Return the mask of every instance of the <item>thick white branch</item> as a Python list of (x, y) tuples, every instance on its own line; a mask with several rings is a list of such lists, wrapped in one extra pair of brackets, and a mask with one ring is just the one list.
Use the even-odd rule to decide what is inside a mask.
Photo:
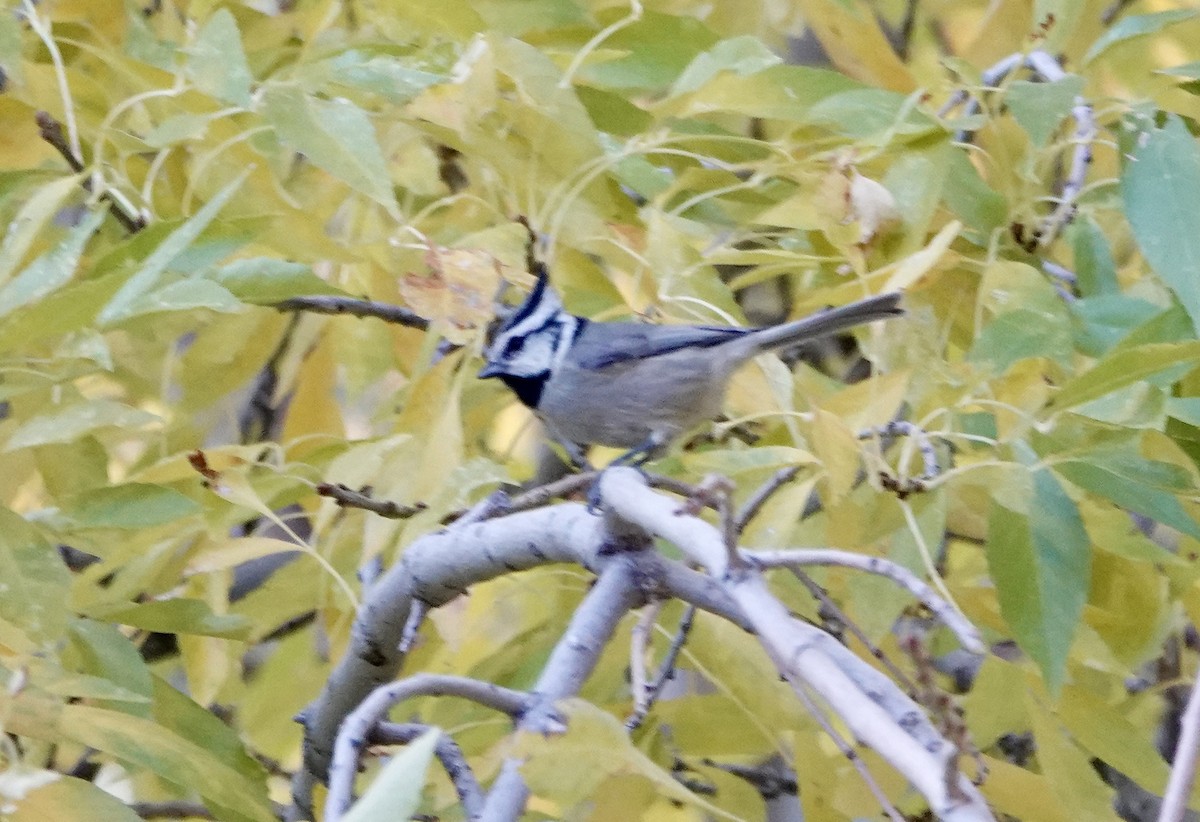
[(832, 549), (794, 549), (777, 551), (745, 551), (744, 556), (750, 561), (764, 567), (799, 567), (815, 565), (830, 565), (852, 568), (886, 577), (914, 595), (940, 620), (955, 633), (966, 650), (980, 655), (986, 650), (978, 630), (966, 617), (908, 569), (887, 559)]
[(770, 591), (758, 569), (745, 566), (729, 569), (721, 533), (700, 519), (680, 513), (678, 502), (651, 491), (635, 469), (619, 468), (606, 470), (600, 480), (602, 498), (618, 517), (670, 542), (722, 580), (725, 588), (745, 616), (780, 671), (796, 688), (809, 688), (823, 698), (860, 740), (884, 757), (922, 793), (938, 818), (959, 822), (982, 822), (994, 819), (982, 797), (965, 776), (948, 766), (958, 752), (945, 739), (919, 739), (906, 728), (914, 715), (922, 715), (918, 705), (905, 697), (906, 709), (900, 716), (874, 700), (843, 669), (842, 665), (870, 666), (854, 657), (834, 659), (824, 648), (831, 640), (823, 631), (794, 619)]

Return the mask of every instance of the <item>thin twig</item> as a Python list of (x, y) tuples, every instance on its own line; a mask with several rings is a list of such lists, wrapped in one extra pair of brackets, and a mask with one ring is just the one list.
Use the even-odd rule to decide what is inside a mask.
[(712, 767), (734, 776), (750, 784), (758, 792), (763, 795), (771, 795), (781, 792), (798, 793), (797, 775), (777, 752), (765, 761), (750, 765), (718, 762), (709, 758), (702, 759), (702, 764)]
[(871, 641), (857, 624), (829, 597), (828, 592), (807, 573), (799, 568), (793, 567), (789, 569), (798, 581), (806, 587), (810, 593), (833, 618), (856, 638), (868, 651), (871, 655), (881, 663), (910, 696), (915, 696), (915, 684), (875, 643)]
[(666, 683), (674, 677), (677, 660), (694, 624), (697, 606), (689, 603), (685, 608), (675, 635), (655, 678), (646, 688), (644, 703), (640, 705), (635, 701), (634, 711), (625, 721), (626, 730), (632, 732), (640, 726), (658, 698)]
[(543, 506), (554, 499), (564, 498), (587, 488), (596, 478), (596, 472), (585, 472), (578, 474), (571, 474), (556, 480), (528, 490), (511, 498), (509, 502), (510, 511), (514, 512), (527, 510)]
[[(46, 111), (37, 111), (34, 117), (42, 139), (58, 151), (75, 174), (83, 172), (85, 167), (83, 161), (74, 151), (68, 142), (61, 123)], [(130, 234), (137, 233), (146, 227), (146, 221), (129, 207), (111, 190), (105, 190), (100, 194), (101, 199), (109, 204), (111, 213)], [(81, 181), (82, 188), (89, 192), (93, 190), (92, 180), (86, 178)]]
[(745, 565), (738, 553), (738, 538), (740, 531), (736, 525), (736, 519), (732, 509), (732, 493), (735, 487), (729, 478), (718, 474), (709, 474), (698, 484), (690, 489), (690, 493), (677, 514), (682, 515), (694, 516), (703, 508), (707, 507), (717, 512), (722, 531), (723, 541), (726, 551), (728, 568), (737, 568)]
[(917, 701), (924, 705), (933, 718), (937, 728), (957, 750), (957, 755), (946, 757), (946, 783), (948, 792), (954, 792), (958, 783), (959, 759), (965, 753), (969, 753), (975, 762), (977, 772), (974, 784), (981, 784), (987, 772), (985, 763), (964, 721), (961, 708), (948, 693), (939, 686), (936, 677), (937, 668), (928, 650), (923, 632), (916, 629), (915, 624), (910, 622), (900, 638), (900, 645), (909, 655), (913, 662), (917, 683)]
[[(462, 810), (467, 819), (473, 820), (481, 817), (484, 798), (483, 790), (460, 747), (454, 740), (445, 733), (440, 733), (434, 752), (454, 787), (459, 798)], [(387, 745), (408, 744), (427, 732), (432, 726), (419, 723), (402, 723), (378, 722), (370, 732), (369, 741), (371, 745)]]
[(139, 802), (133, 803), (129, 806), (133, 813), (143, 819), (216, 819), (210, 810), (201, 803), (184, 800), (168, 800), (153, 802)]
[(922, 457), (923, 465), (923, 473), (916, 479), (923, 484), (935, 478), (942, 472), (936, 450), (928, 433), (918, 425), (904, 420), (894, 420), (881, 426), (872, 427), (858, 433), (859, 439), (879, 437), (890, 438), (904, 435), (914, 441)]
[(847, 739), (843, 737), (826, 715), (825, 711), (815, 702), (807, 687), (797, 687), (793, 690), (804, 704), (809, 713), (842, 754), (856, 770), (881, 808), (893, 822), (905, 822), (905, 818), (890, 801), (882, 788), (874, 778), (864, 761)]
[(741, 534), (752, 520), (771, 497), (798, 474), (801, 466), (796, 465), (780, 469), (769, 479), (753, 492), (740, 511), (734, 521), (734, 526), (737, 533)]
[(630, 659), (630, 687), (635, 714), (646, 711), (650, 699), (646, 671), (646, 658), (649, 651), (651, 638), (657, 617), (662, 607), (662, 600), (653, 600), (642, 609), (638, 619), (631, 630)]
[(304, 311), (323, 314), (376, 318), (391, 323), (426, 331), (430, 324), (428, 320), (406, 308), (385, 303), (346, 297), (327, 295), (295, 297), (269, 304), (280, 311)]
[(956, 635), (965, 649), (977, 653), (986, 651), (978, 629), (954, 607), (908, 569), (890, 560), (833, 549), (796, 549), (773, 551), (743, 551), (747, 560), (759, 567), (800, 567), (810, 565), (829, 565), (852, 568), (886, 577), (913, 595)]
[[(1047, 248), (1073, 219), (1077, 209), (1077, 200), (1084, 187), (1087, 170), (1092, 161), (1091, 145), (1098, 133), (1093, 108), (1084, 97), (1077, 96), (1073, 102), (1072, 115), (1075, 122), (1075, 131), (1070, 143), (1074, 145), (1070, 167), (1053, 211), (1043, 219), (1029, 242), (1017, 241), (1029, 252)], [(1049, 83), (1066, 78), (1067, 74), (1052, 55), (1039, 49), (1025, 54), (1012, 54), (997, 62), (982, 74), (981, 85), (984, 90), (996, 89), (1001, 82), (1019, 68), (1025, 67), (1036, 77)], [(943, 116), (966, 99), (969, 103), (963, 113), (964, 118), (972, 116), (980, 110), (980, 97), (964, 91), (954, 93), (942, 109)], [(956, 135), (956, 141), (966, 142), (970, 135), (964, 130)]]
[(320, 495), (334, 500), (339, 507), (362, 509), (390, 519), (404, 519), (409, 518), (426, 509), (427, 505), (420, 501), (411, 506), (402, 505), (394, 502), (372, 498), (367, 491), (355, 491), (340, 483), (323, 483), (316, 486), (316, 492)]
[(360, 754), (373, 729), (391, 707), (402, 701), (418, 696), (458, 696), (513, 717), (522, 714), (530, 703), (529, 694), (467, 677), (429, 674), (419, 674), (376, 688), (343, 722), (337, 736), (332, 763), (329, 772), (329, 790), (325, 807), (325, 819), (334, 822), (350, 807)]
[(702, 496), (698, 486), (664, 475), (646, 473), (648, 483), (651, 487), (665, 490), (683, 497), (696, 498)]

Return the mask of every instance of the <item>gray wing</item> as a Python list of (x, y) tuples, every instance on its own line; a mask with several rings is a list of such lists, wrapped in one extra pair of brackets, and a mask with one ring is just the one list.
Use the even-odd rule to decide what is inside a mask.
[(659, 326), (636, 323), (609, 323), (589, 322), (576, 339), (570, 356), (580, 368), (591, 370), (601, 369), (619, 363), (644, 359), (688, 348), (709, 348), (738, 338), (755, 329), (678, 325)]

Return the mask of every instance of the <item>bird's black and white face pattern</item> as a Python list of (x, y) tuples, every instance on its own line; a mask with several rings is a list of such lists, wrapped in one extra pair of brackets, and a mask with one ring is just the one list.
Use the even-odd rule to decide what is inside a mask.
[(571, 346), (586, 320), (567, 313), (542, 271), (533, 290), (501, 328), (486, 352), (487, 365), (478, 373), (481, 378), (499, 377), (509, 386), (523, 403), (532, 408), (536, 408), (545, 383), (562, 364)]

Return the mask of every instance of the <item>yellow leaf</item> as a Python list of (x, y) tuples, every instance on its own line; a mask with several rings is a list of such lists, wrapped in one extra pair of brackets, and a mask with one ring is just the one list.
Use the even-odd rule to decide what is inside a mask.
[[(1090, 763), (1088, 755), (1077, 746), (1059, 720), (1049, 712), (1043, 701), (1046, 696), (1027, 691), (1025, 701), (1031, 717), (1039, 764), (1046, 780), (1048, 791), (1047, 798), (1054, 797), (1071, 810), (1065, 819), (1085, 819), (1097, 822), (1120, 822), (1110, 804), (1111, 788), (1104, 784)], [(1021, 818), (1044, 818), (1035, 814), (1033, 817), (1017, 815)]]
[[(314, 347), (299, 362), (293, 379), (286, 379), (284, 374), (280, 373), (280, 386), (291, 390), (292, 396), (280, 438), (286, 443), (316, 434), (327, 434), (340, 438), (346, 434), (338, 400), (337, 362), (329, 338), (322, 336)], [(272, 400), (281, 401), (278, 396)]]
[(1087, 623), (1095, 629), (1117, 658), (1131, 666), (1136, 666), (1151, 656), (1163, 640), (1171, 611), (1167, 601), (1167, 579), (1150, 563), (1133, 561), (1106, 551), (1093, 552), (1088, 606), (1084, 614)]
[(984, 756), (990, 776), (981, 788), (987, 800), (998, 810), (1016, 819), (1033, 820), (1040, 822), (1065, 822), (1085, 818), (1071, 812), (1062, 804), (1059, 794), (1045, 776), (1016, 766), (1006, 761)]
[(860, 445), (856, 436), (837, 415), (823, 409), (815, 409), (810, 438), (812, 449), (825, 469), (829, 496), (828, 504), (837, 504), (853, 487), (861, 466)]
[(834, 394), (821, 399), (822, 407), (837, 417), (851, 430), (857, 432), (876, 426), (880, 426), (894, 419), (904, 399), (912, 377), (910, 370), (875, 375), (868, 379), (848, 386)]
[[(630, 779), (645, 780), (660, 794), (724, 818), (733, 817), (686, 789), (670, 774), (634, 746), (620, 721), (580, 698), (557, 702), (557, 707), (567, 720), (567, 732), (561, 735), (548, 737), (537, 733), (524, 732), (518, 734), (512, 754), (524, 760), (521, 771), (531, 790), (543, 798), (550, 798), (567, 807), (592, 799), (600, 786), (617, 777), (627, 785)], [(574, 767), (564, 768), (563, 762), (572, 762)]]
[(798, 0), (805, 22), (824, 48), (834, 65), (850, 76), (869, 84), (904, 93), (912, 92), (917, 86), (907, 67), (899, 58), (884, 34), (873, 11), (866, 3), (841, 0)]
[(957, 221), (952, 221), (942, 228), (938, 233), (923, 249), (896, 263), (889, 266), (877, 273), (887, 273), (887, 281), (882, 291), (895, 291), (904, 290), (918, 281), (940, 261), (962, 229), (962, 224)]

